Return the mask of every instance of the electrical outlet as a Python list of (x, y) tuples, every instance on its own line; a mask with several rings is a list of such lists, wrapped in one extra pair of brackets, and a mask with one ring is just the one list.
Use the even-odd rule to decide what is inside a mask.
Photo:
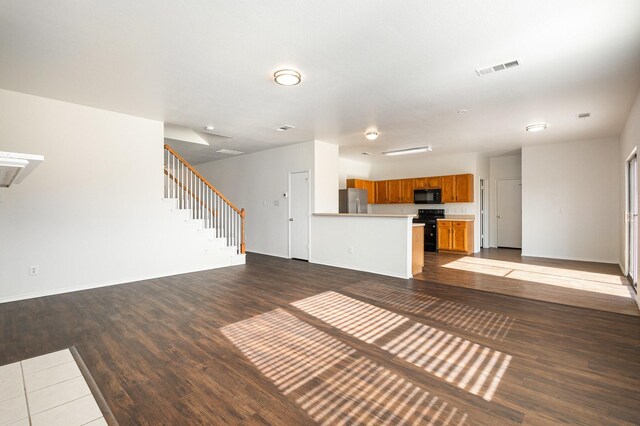
[(350, 245), (347, 249), (348, 254), (353, 254), (353, 247), (351, 246)]
[(29, 275), (32, 276), (37, 276), (39, 273), (39, 266), (37, 265), (30, 265), (29, 268)]

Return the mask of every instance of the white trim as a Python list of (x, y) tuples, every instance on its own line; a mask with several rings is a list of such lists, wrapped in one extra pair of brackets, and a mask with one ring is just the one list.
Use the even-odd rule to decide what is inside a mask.
[(411, 279), (412, 277), (411, 275), (405, 276), (393, 272), (377, 269), (368, 269), (362, 268), (355, 266), (336, 263), (326, 263), (309, 260), (309, 263), (317, 264), (322, 265), (339, 268), (358, 271), (370, 273), (398, 278), (405, 279)]
[(37, 292), (25, 293), (0, 298), (0, 304), (5, 303), (36, 298), (43, 297), (88, 290), (112, 286), (127, 284), (134, 284), (148, 280), (173, 276), (221, 268), (230, 266), (232, 265), (221, 265), (213, 267), (191, 269), (168, 275), (155, 275), (141, 276), (128, 279), (125, 281), (109, 281), (104, 283), (75, 286), (42, 291)]
[(554, 256), (546, 254), (533, 254), (521, 252), (521, 256), (532, 257), (544, 258), (565, 260), (578, 261), (600, 263), (615, 264), (619, 264), (619, 260), (605, 259), (586, 258), (563, 256)]

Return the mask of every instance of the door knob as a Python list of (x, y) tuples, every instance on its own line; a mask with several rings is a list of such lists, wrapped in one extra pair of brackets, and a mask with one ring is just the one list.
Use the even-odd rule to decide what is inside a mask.
[(497, 215), (497, 218), (499, 219), (502, 217), (499, 215)]
[(288, 220), (292, 222), (295, 220), (292, 218), (291, 218)]

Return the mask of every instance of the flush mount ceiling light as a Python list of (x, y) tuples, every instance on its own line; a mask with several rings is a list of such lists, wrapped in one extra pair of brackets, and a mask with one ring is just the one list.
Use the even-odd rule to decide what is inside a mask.
[(377, 131), (369, 131), (365, 133), (365, 137), (369, 140), (372, 141), (378, 138), (379, 135)]
[(274, 79), (276, 83), (281, 85), (288, 86), (293, 86), (299, 84), (301, 81), (301, 77), (300, 73), (294, 70), (290, 69), (282, 69), (284, 70), (279, 70), (274, 73)]
[(204, 128), (204, 129), (208, 131), (212, 131), (214, 130), (214, 126), (210, 125), (209, 125)]
[(400, 150), (383, 152), (384, 155), (391, 156), (403, 155), (419, 153), (425, 152), (429, 152), (433, 151), (431, 146), (425, 146), (427, 147), (422, 147), (412, 148)]
[(535, 124), (531, 124), (526, 126), (526, 131), (531, 132), (538, 132), (546, 129), (549, 126), (545, 123), (537, 123)]

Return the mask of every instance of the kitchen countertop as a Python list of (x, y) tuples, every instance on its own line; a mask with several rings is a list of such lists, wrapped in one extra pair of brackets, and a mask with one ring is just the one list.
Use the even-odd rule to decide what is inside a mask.
[(471, 217), (446, 217), (444, 218), (439, 218), (436, 220), (441, 221), (457, 221), (474, 222), (475, 220), (475, 218)]
[(366, 214), (344, 213), (314, 213), (313, 216), (322, 216), (345, 217), (364, 217), (385, 218), (413, 218), (417, 216), (414, 214)]
[(423, 223), (413, 223), (413, 225), (412, 223), (413, 227), (423, 227), (426, 225)]

